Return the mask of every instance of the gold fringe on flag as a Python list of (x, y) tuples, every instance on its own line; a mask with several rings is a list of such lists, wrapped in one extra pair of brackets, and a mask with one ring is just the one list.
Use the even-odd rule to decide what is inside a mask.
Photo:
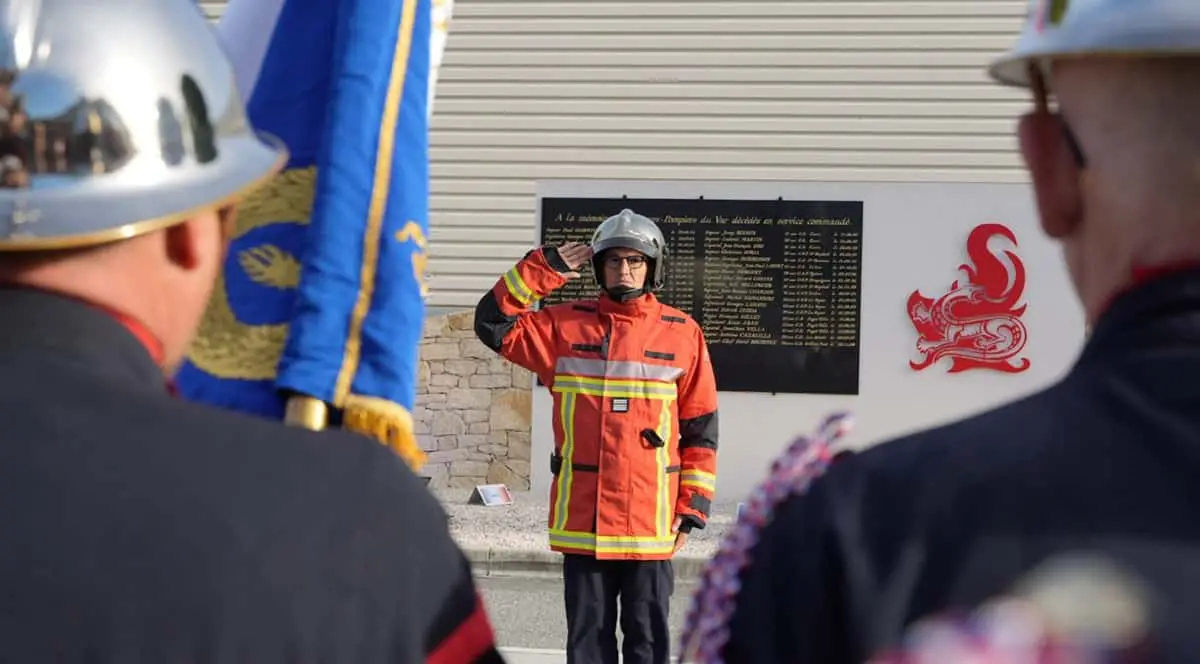
[(362, 434), (374, 439), (390, 448), (403, 458), (414, 472), (419, 470), (426, 461), (426, 455), (417, 442), (412, 415), (407, 409), (394, 402), (379, 398), (351, 394), (347, 398), (343, 409), (342, 428)]

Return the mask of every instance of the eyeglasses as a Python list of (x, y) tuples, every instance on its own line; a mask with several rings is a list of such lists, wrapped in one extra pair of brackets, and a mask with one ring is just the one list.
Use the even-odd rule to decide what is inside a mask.
[(642, 255), (630, 255), (628, 256), (608, 256), (605, 260), (606, 267), (615, 270), (620, 270), (623, 264), (627, 264), (632, 271), (646, 266), (647, 258)]

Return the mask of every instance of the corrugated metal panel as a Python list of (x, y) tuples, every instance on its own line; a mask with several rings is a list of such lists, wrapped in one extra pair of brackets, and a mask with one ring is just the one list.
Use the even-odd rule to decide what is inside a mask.
[(438, 85), (433, 137), (432, 302), (446, 306), (470, 306), (532, 242), (537, 179), (868, 180), (1023, 181), (1012, 133), (1014, 117), (1028, 105), (1027, 96), (995, 86), (984, 74), (985, 63), (1013, 43), (1027, 4), (1022, 0), (941, 0), (611, 1), (456, 0), (447, 53)]
[(1012, 135), (1015, 116), (1028, 106), (1027, 96), (992, 84), (983, 73), (986, 62), (1012, 44), (1025, 11), (1025, 0), (822, 0), (643, 0), (639, 2), (524, 0), (456, 0), (446, 56), (438, 84), (433, 136), (432, 306), (470, 306), (532, 243), (537, 179), (864, 180), (1023, 181)]

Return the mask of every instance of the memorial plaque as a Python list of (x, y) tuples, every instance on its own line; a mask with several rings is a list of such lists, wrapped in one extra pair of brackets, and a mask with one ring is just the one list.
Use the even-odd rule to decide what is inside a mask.
[[(666, 285), (658, 295), (663, 301), (692, 315), (705, 331), (720, 391), (783, 393), (858, 394), (863, 203), (859, 201), (794, 201), (790, 200), (542, 198), (540, 243), (555, 246), (567, 241), (589, 242), (593, 230), (605, 219), (626, 207), (655, 221), (663, 231), (668, 247)], [(594, 296), (597, 289), (589, 270), (544, 300), (545, 305)]]

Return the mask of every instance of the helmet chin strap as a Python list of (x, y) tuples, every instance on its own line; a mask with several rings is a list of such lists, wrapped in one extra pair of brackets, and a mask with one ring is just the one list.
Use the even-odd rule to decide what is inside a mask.
[(635, 289), (627, 286), (617, 285), (603, 290), (609, 298), (617, 302), (624, 303), (636, 299), (647, 292), (645, 287)]

